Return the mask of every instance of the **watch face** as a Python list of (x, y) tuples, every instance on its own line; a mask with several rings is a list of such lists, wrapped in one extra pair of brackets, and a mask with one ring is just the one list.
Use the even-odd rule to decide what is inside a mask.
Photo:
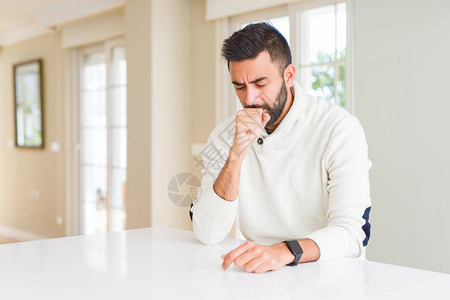
[(304, 253), (303, 252), (303, 251), (301, 247), (298, 242), (299, 241), (294, 240), (292, 241), (288, 241), (289, 249), (290, 247), (291, 252), (298, 254)]

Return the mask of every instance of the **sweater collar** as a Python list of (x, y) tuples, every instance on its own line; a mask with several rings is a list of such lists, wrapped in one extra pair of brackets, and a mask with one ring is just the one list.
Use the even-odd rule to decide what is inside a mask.
[(304, 90), (297, 81), (294, 81), (293, 87), (294, 93), (293, 102), (288, 112), (282, 121), (274, 131), (269, 135), (264, 128), (260, 136), (264, 139), (264, 144), (260, 146), (256, 142), (253, 146), (256, 152), (288, 149), (293, 147), (300, 137), (300, 136), (309, 124), (314, 114), (317, 103), (314, 98), (308, 96)]

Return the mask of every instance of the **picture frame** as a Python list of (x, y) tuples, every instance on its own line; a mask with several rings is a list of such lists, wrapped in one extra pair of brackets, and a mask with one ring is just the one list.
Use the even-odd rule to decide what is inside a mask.
[(43, 63), (42, 59), (36, 59), (30, 61), (14, 64), (13, 69), (14, 94), (15, 138), (15, 146), (21, 148), (44, 149), (44, 129), (43, 106)]

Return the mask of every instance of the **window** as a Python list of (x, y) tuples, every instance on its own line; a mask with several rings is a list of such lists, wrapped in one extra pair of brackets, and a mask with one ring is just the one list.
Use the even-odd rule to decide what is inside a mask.
[[(240, 15), (230, 18), (230, 31), (228, 35), (237, 30), (244, 27), (248, 24), (261, 21), (268, 21), (284, 35), (291, 47), (293, 62), (296, 67), (296, 79), (309, 94), (323, 100), (333, 102), (352, 111), (351, 94), (350, 85), (347, 78), (351, 78), (349, 63), (349, 57), (347, 31), (347, 6), (345, 1), (333, 0), (324, 0), (322, 1), (302, 1), (278, 7)], [(226, 93), (232, 104), (230, 112), (226, 106), (226, 112), (217, 114), (227, 116), (242, 108), (235, 94), (234, 90), (230, 88)], [(224, 76), (224, 87), (229, 87), (229, 78)]]
[[(257, 22), (261, 21), (265, 21), (269, 23), (275, 27), (284, 37), (287, 41), (290, 46), (290, 28), (289, 17), (287, 16), (280, 16), (282, 17), (278, 17), (257, 21)], [(243, 28), (249, 24), (254, 23), (256, 22), (248, 22), (250, 23), (246, 23), (240, 24), (239, 29)]]
[(297, 45), (299, 50), (298, 53), (299, 57), (298, 62), (299, 77), (297, 78), (303, 87), (307, 90), (309, 94), (321, 99), (334, 102), (345, 108), (345, 99), (346, 83), (345, 78), (347, 53), (346, 48), (346, 3), (339, 3), (320, 7), (299, 11), (298, 18), (299, 41)]
[(126, 187), (127, 149), (127, 104), (126, 91), (127, 87), (126, 70), (126, 56), (125, 49), (120, 41), (113, 41), (98, 46), (81, 49), (80, 54), (80, 103), (79, 128), (81, 149), (80, 162), (80, 202), (81, 234), (88, 234), (121, 230), (125, 228), (126, 215), (125, 210)]

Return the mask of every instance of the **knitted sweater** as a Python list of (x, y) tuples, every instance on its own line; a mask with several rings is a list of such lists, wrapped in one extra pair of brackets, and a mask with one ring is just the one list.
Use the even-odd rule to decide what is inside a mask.
[(365, 248), (370, 236), (370, 226), (368, 222), (371, 205), (369, 182), (369, 170), (372, 164), (368, 157), (368, 148), (364, 132), (358, 119), (339, 106), (307, 95), (298, 82), (294, 82), (294, 102), (285, 117), (270, 136), (263, 129), (260, 142), (254, 143), (248, 151), (242, 163), (240, 177), (238, 198), (233, 201), (227, 201), (219, 197), (213, 189), (213, 185), (228, 157), (229, 151), (234, 142), (235, 114), (221, 123), (210, 133), (207, 145), (202, 153), (203, 169), (203, 176), (198, 195), (191, 206), (193, 229), (199, 240), (206, 244), (217, 244), (227, 236), (237, 218), (243, 236), (248, 240), (268, 245), (287, 240), (308, 238), (316, 242), (320, 250), (320, 260), (342, 257), (365, 257)]

